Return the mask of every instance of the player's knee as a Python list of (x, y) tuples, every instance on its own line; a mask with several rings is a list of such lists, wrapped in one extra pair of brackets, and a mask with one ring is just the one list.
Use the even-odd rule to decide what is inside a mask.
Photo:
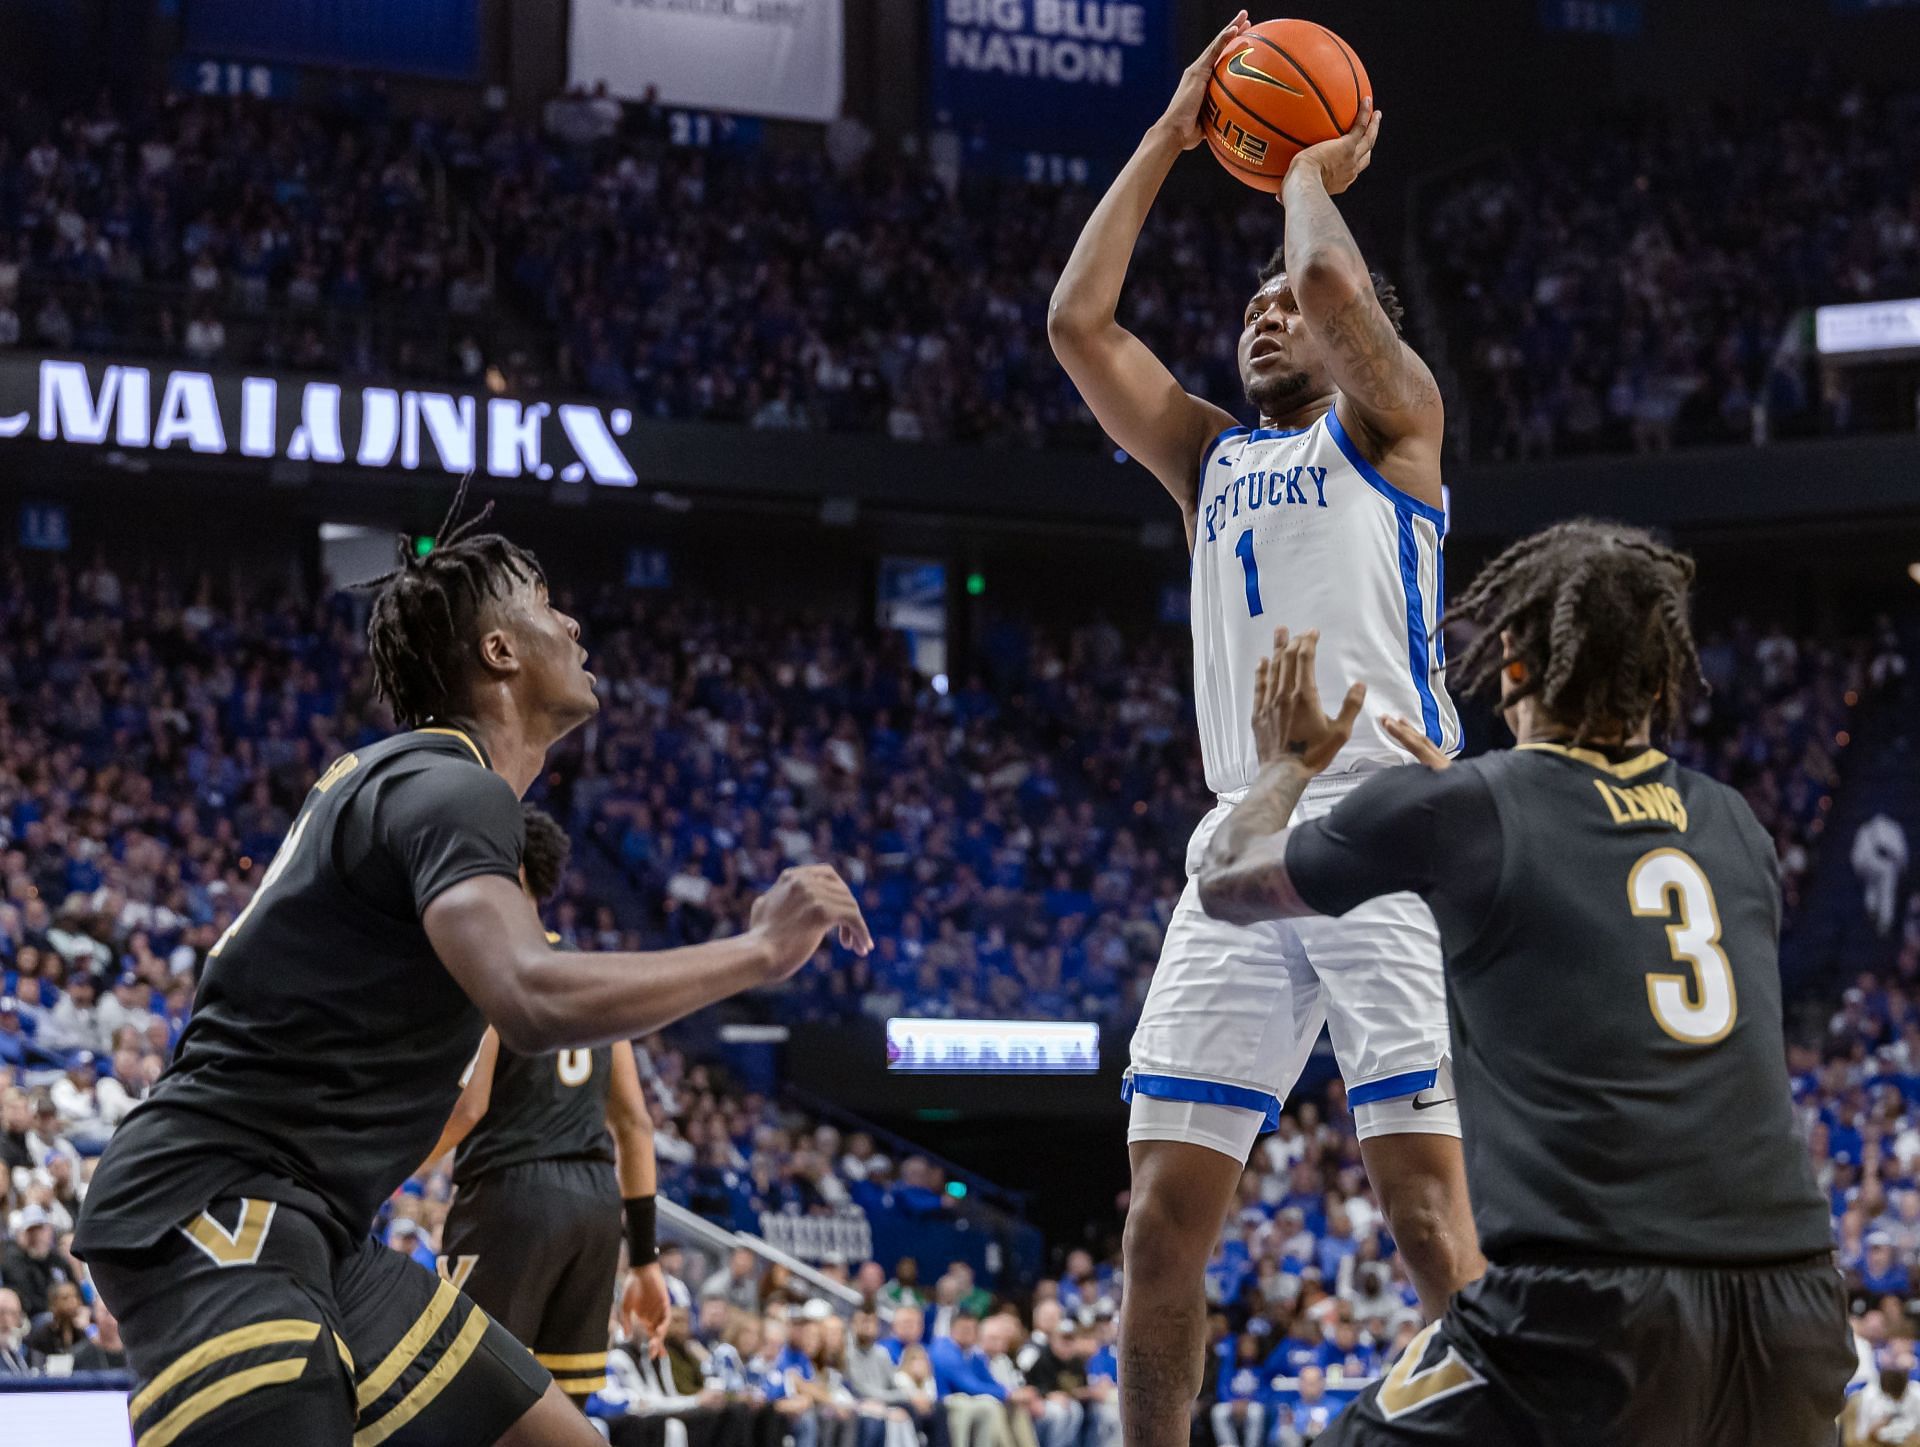
[(1204, 1193), (1166, 1172), (1137, 1174), (1129, 1203), (1122, 1250), (1129, 1283), (1150, 1286), (1197, 1276), (1203, 1271), (1220, 1227), (1221, 1213)]
[(1381, 1203), (1396, 1245), (1410, 1260), (1424, 1266), (1450, 1271), (1452, 1262), (1469, 1248), (1461, 1237), (1449, 1182), (1443, 1176), (1422, 1174), (1404, 1178), (1385, 1194)]

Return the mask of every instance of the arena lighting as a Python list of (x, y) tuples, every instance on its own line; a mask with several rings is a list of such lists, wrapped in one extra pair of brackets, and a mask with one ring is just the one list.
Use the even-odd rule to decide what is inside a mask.
[(1817, 349), (1822, 356), (1865, 355), (1920, 351), (1920, 297), (1897, 300), (1821, 306), (1815, 310), (1815, 339)]
[(957, 1020), (893, 1016), (886, 1025), (888, 1069), (894, 1072), (950, 1074), (1092, 1074), (1099, 1069), (1099, 1026), (1090, 1021)]

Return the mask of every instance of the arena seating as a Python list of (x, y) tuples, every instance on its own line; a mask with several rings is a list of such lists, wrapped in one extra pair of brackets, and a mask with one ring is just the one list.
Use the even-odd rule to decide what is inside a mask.
[[(939, 146), (902, 154), (846, 130), (817, 146), (727, 155), (667, 145), (658, 112), (634, 106), (616, 135), (587, 141), (502, 119), (474, 122), (398, 114), (361, 91), (350, 105), (314, 107), (171, 97), (133, 114), (103, 102), (67, 115), (24, 99), (0, 119), (0, 345), (181, 355), (200, 362), (448, 380), (497, 389), (565, 388), (625, 402), (645, 415), (886, 433), (900, 440), (1091, 447), (1098, 436), (1044, 338), (1046, 299), (1093, 195), (958, 171)], [(1842, 380), (1818, 376), (1795, 318), (1811, 304), (1920, 294), (1919, 95), (1870, 96), (1821, 85), (1770, 112), (1651, 116), (1523, 147), (1420, 188), (1419, 257), (1442, 333), (1414, 337), (1427, 351), (1446, 352), (1465, 392), (1452, 424), (1482, 458), (1643, 449), (1857, 427)], [(1253, 274), (1277, 236), (1270, 207), (1236, 188), (1168, 199), (1142, 237), (1123, 314), (1195, 391), (1229, 403), (1239, 396), (1232, 334)], [(1408, 258), (1367, 237), (1385, 270), (1403, 273)]]
[(1422, 253), (1437, 275), (1456, 366), (1465, 381), (1474, 453), (1489, 458), (1668, 448), (1694, 442), (1736, 442), (1856, 426), (1841, 377), (1818, 381), (1809, 356), (1810, 329), (1795, 323), (1803, 307), (1920, 295), (1920, 91), (1874, 97), (1816, 72), (1812, 83), (1757, 110), (1705, 109), (1643, 113), (1516, 148), (1433, 189), (1423, 204)]

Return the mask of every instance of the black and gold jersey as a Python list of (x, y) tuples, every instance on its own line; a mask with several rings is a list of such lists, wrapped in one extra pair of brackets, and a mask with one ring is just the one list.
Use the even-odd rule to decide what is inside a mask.
[(500, 1045), (487, 1110), (455, 1151), (453, 1181), (463, 1189), (484, 1174), (504, 1167), (548, 1160), (614, 1160), (613, 1142), (605, 1121), (611, 1073), (612, 1047), (569, 1050), (535, 1056), (518, 1055)]
[(1804, 1257), (1830, 1245), (1830, 1222), (1793, 1122), (1786, 1068), (1777, 946), (1780, 912), (1777, 862), (1770, 840), (1738, 793), (1649, 749), (1623, 755), (1540, 744), (1474, 759), (1437, 773), (1417, 766), (1383, 771), (1322, 818), (1291, 831), (1285, 865), (1303, 901), (1336, 915), (1380, 894), (1411, 890), (1429, 901), (1442, 934), (1458, 1100), (1474, 1216), (1489, 1260), (1535, 1251), (1702, 1264), (1758, 1263)]
[(239, 1195), (298, 1207), (332, 1226), (343, 1244), (366, 1234), (376, 1210), (432, 1147), (485, 1027), (480, 1013), (436, 957), (420, 919), (432, 899), (463, 880), (491, 873), (517, 878), (524, 836), (520, 802), (468, 733), (426, 727), (344, 755), (318, 780), (246, 908), (209, 953), (193, 1012), (171, 1067), (109, 1143), (83, 1206), (77, 1250), (131, 1250), (150, 1244), (217, 1197)]

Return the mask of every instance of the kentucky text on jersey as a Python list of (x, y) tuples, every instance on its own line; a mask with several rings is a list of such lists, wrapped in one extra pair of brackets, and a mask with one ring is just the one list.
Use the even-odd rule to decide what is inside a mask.
[(1209, 543), (1218, 537), (1217, 522), (1240, 516), (1243, 504), (1250, 513), (1267, 506), (1327, 506), (1326, 493), (1327, 467), (1296, 465), (1290, 468), (1254, 471), (1234, 477), (1230, 486), (1223, 486), (1206, 506), (1204, 516)]

